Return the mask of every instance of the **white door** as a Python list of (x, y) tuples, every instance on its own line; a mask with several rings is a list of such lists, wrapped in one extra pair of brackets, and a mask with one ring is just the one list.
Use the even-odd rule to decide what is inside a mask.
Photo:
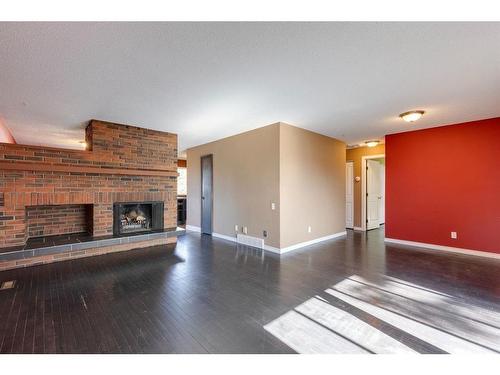
[(368, 230), (378, 228), (380, 225), (380, 206), (382, 197), (381, 192), (381, 164), (377, 161), (368, 159), (367, 164), (366, 177), (367, 175), (366, 184), (367, 184), (366, 189), (367, 194), (366, 199), (366, 215), (367, 219), (366, 228)]
[(353, 166), (353, 162), (347, 162), (346, 165), (346, 227), (351, 229), (354, 227), (353, 223), (354, 203), (354, 179)]

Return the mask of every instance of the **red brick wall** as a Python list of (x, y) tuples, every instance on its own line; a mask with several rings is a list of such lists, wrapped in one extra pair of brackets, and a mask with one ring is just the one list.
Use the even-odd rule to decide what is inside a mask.
[(52, 206), (30, 206), (26, 207), (26, 228), (28, 237), (35, 237), (40, 236), (64, 234), (85, 232), (89, 232), (89, 221), (87, 218), (91, 211), (91, 205), (56, 205)]
[(143, 169), (173, 169), (177, 168), (177, 159), (173, 159), (172, 147), (177, 148), (177, 136), (173, 134), (156, 131), (130, 126), (105, 123), (98, 121), (92, 121), (88, 126), (86, 130), (86, 140), (89, 150), (92, 150), (96, 154), (108, 155), (109, 159), (113, 164), (121, 167)]
[(116, 202), (139, 201), (164, 201), (164, 227), (176, 227), (177, 136), (173, 134), (92, 120), (86, 130), (86, 138), (90, 151), (83, 151), (0, 143), (0, 247), (23, 245), (30, 234), (26, 224), (26, 206), (71, 205), (93, 204), (91, 229), (94, 235), (112, 234), (112, 204)]

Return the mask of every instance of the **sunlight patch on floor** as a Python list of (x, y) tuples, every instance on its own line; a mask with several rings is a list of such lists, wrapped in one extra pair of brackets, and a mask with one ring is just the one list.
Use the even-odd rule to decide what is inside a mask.
[[(291, 348), (300, 353), (416, 353), (417, 351), (405, 344), (403, 336), (410, 340), (417, 341), (448, 353), (494, 353), (500, 351), (500, 316), (498, 312), (470, 304), (461, 299), (401, 280), (389, 277), (377, 282), (369, 281), (355, 274), (324, 291), (342, 305), (341, 309), (319, 295), (310, 299), (263, 327)], [(348, 311), (361, 310), (367, 317), (358, 318)], [(392, 329), (383, 329), (383, 325)], [(394, 333), (403, 331), (401, 335)]]
[(334, 333), (295, 311), (289, 311), (279, 318), (268, 324), (264, 328), (297, 352), (306, 354), (319, 353), (327, 354), (332, 353), (336, 354), (339, 353), (366, 354), (368, 351)]
[[(359, 277), (354, 276), (337, 284), (331, 289), (327, 293), (367, 312), (450, 353), (479, 352), (485, 352), (500, 351), (500, 330), (485, 322), (497, 322), (500, 314), (477, 307), (465, 304), (462, 300), (437, 294), (401, 284), (390, 282), (375, 284)], [(425, 339), (421, 337), (423, 329), (427, 333)]]

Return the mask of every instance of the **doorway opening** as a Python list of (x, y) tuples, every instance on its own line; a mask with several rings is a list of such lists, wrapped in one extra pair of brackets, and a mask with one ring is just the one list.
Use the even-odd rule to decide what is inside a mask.
[(362, 159), (362, 172), (361, 176), (362, 190), (362, 211), (361, 222), (363, 230), (369, 230), (376, 229), (385, 224), (385, 155), (381, 154), (379, 155), (364, 156)]

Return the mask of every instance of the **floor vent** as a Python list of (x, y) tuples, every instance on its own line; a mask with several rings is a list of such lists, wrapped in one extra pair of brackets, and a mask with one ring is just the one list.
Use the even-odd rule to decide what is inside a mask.
[(1, 283), (0, 286), (0, 290), (10, 289), (14, 288), (15, 284), (15, 280), (10, 280), (12, 281), (6, 281)]
[(264, 240), (260, 238), (250, 236), (241, 234), (237, 234), (237, 242), (241, 244), (255, 247), (263, 249), (264, 245)]

